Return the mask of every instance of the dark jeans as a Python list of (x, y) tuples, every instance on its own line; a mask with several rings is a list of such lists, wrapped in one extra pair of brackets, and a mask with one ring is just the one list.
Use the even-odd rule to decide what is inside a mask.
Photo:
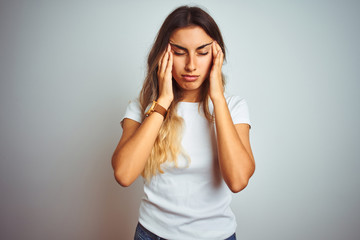
[[(163, 238), (162, 238), (151, 232), (144, 227), (139, 223), (138, 223), (136, 228), (135, 237), (134, 235), (134, 240), (167, 240)], [(226, 239), (224, 240), (236, 240), (236, 234), (234, 233), (233, 235)]]

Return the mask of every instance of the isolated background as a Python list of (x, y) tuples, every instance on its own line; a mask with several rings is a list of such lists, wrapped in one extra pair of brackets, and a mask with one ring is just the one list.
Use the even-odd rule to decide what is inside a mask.
[(110, 162), (112, 154), (121, 136), (120, 120), (129, 100), (137, 96), (144, 77), (146, 57), (156, 34), (165, 17), (176, 7), (183, 4), (199, 5), (206, 8), (220, 26), (227, 46), (228, 60), (223, 69), (228, 78), (227, 93), (243, 96), (248, 102), (252, 122), (251, 141), (257, 168), (247, 188), (234, 196), (232, 206), (238, 220), (237, 237), (244, 240), (360, 239), (360, 149), (359, 145), (360, 101), (359, 89), (360, 71), (360, 6), (359, 1), (311, 0), (283, 1), (252, 0), (242, 1), (47, 1), (8, 0), (0, 2), (0, 191), (0, 239), (84, 239), (89, 240), (108, 239), (113, 240), (132, 239), (137, 221), (139, 204), (142, 193), (142, 182), (139, 178), (130, 188), (123, 188), (115, 182)]

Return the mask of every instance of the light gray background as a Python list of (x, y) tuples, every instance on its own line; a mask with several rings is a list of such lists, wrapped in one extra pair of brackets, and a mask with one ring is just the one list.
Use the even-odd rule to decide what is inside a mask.
[[(114, 179), (111, 164), (111, 157), (121, 135), (120, 119), (129, 100), (137, 96), (144, 77), (146, 57), (156, 34), (165, 17), (177, 6), (195, 2), (181, 1), (39, 1), (0, 1), (0, 122), (0, 166), (1, 210), (0, 239), (84, 239), (88, 240), (107, 239), (132, 239), (137, 221), (139, 204), (142, 193), (142, 183), (140, 178), (130, 188), (122, 188)], [(207, 9), (221, 28), (228, 51), (228, 61), (223, 68), (228, 78), (227, 93), (241, 95), (248, 101), (252, 123), (251, 140), (257, 168), (247, 188), (234, 196), (232, 206), (238, 220), (237, 237), (244, 240), (360, 239), (360, 222), (359, 131), (360, 115), (359, 78), (360, 54), (359, 1), (322, 1), (318, 0), (276, 1), (199, 1), (195, 3)]]

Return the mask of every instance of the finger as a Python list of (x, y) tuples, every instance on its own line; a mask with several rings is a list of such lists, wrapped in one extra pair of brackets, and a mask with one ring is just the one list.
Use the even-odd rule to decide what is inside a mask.
[(163, 61), (163, 60), (166, 55), (166, 54), (169, 50), (169, 48), (170, 44), (168, 44), (167, 48), (166, 48), (161, 56), (161, 57), (158, 62), (158, 72), (162, 71), (161, 70), (161, 68)]
[(219, 44), (219, 58), (220, 58), (219, 62), (220, 66), (222, 66), (224, 58), (224, 55), (222, 50)]
[(163, 60), (165, 53), (163, 53), (160, 58), (158, 62), (158, 73), (160, 73), (162, 60)]
[(162, 60), (160, 64), (160, 73), (164, 73), (167, 66), (167, 64), (169, 57), (169, 51), (170, 47), (169, 49), (170, 44), (169, 43), (166, 49)]
[(167, 64), (169, 57), (169, 52), (166, 52), (163, 59), (162, 60), (160, 68), (160, 73), (164, 73), (167, 66)]
[(216, 45), (217, 51), (220, 51), (221, 49), (220, 45), (216, 42)]
[(218, 52), (220, 52), (220, 63), (219, 61), (220, 66), (222, 66), (224, 58), (224, 55), (222, 49), (218, 43), (216, 41), (216, 47)]
[(221, 72), (221, 53), (222, 55), (221, 51), (218, 51), (218, 52), (215, 59), (214, 60), (212, 71), (217, 74), (217, 73)]
[(213, 59), (215, 60), (217, 52), (216, 49), (216, 44), (215, 46), (216, 42), (215, 40), (212, 45), (212, 51)]
[(168, 74), (171, 74), (172, 70), (173, 62), (173, 55), (170, 51), (168, 54), (169, 54), (169, 60), (168, 60), (165, 72), (166, 76)]
[(218, 67), (222, 65), (220, 65), (221, 55), (221, 51), (218, 51), (217, 54), (216, 58), (215, 62), (216, 60), (216, 66)]
[(221, 53), (220, 60), (221, 58), (220, 63), (221, 67), (223, 64), (224, 58), (224, 54), (222, 50), (221, 49)]
[(213, 59), (213, 63), (211, 69), (211, 73), (215, 73), (216, 72), (218, 68), (218, 63), (219, 65), (218, 60), (218, 55), (216, 55)]
[(161, 56), (158, 62), (159, 67), (160, 66), (163, 58), (166, 52), (167, 51), (164, 51)]
[(217, 43), (216, 42), (217, 49), (218, 51), (223, 52), (221, 46)]

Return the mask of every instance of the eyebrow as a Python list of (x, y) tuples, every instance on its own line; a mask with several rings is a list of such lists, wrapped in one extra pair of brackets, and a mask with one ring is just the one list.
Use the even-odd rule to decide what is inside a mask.
[[(170, 46), (171, 45), (183, 50), (188, 51), (186, 48), (170, 42)], [(200, 46), (195, 49), (198, 50), (199, 50), (213, 43), (214, 42), (211, 42)]]

